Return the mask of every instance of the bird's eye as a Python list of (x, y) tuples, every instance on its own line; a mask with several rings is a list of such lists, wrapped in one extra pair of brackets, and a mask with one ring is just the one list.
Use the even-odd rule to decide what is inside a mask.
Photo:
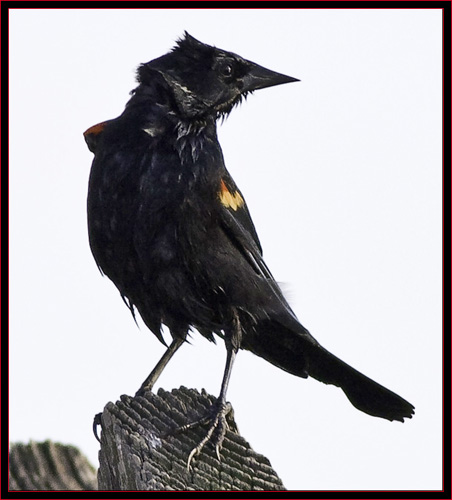
[(226, 64), (221, 67), (221, 74), (225, 77), (231, 77), (233, 74), (233, 66), (230, 64)]

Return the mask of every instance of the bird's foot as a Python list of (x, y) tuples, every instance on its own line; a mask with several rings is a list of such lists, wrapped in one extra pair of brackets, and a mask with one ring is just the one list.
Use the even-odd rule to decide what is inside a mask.
[(200, 454), (205, 445), (210, 441), (215, 448), (216, 454), (219, 461), (221, 461), (220, 453), (227, 429), (229, 429), (229, 425), (226, 418), (233, 408), (229, 402), (213, 404), (211, 414), (198, 420), (182, 426), (176, 429), (173, 433), (180, 433), (202, 426), (208, 425), (207, 432), (205, 436), (190, 453), (187, 462), (187, 471), (189, 471), (191, 462), (193, 458)]

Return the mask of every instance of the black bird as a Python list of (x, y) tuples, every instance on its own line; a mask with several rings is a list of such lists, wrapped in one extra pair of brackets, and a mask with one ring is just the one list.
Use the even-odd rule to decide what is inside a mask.
[(131, 312), (138, 311), (148, 328), (164, 343), (161, 331), (162, 325), (169, 327), (173, 340), (164, 355), (142, 385), (138, 393), (151, 388), (170, 359), (185, 341), (190, 330), (195, 329), (210, 341), (217, 335), (225, 340), (227, 359), (220, 395), (209, 422), (206, 438), (192, 451), (189, 461), (211, 437), (219, 453), (227, 414), (226, 392), (235, 356), (240, 348), (250, 351), (289, 373), (305, 378), (310, 376), (322, 382), (340, 387), (354, 406), (369, 415), (402, 422), (414, 414), (414, 407), (404, 399), (360, 373), (323, 348), (298, 320), (263, 260), (261, 246), (243, 195), (226, 169), (216, 130), (216, 120), (226, 116), (242, 99), (255, 90), (299, 80), (264, 68), (235, 54), (202, 43), (187, 33), (169, 53), (140, 66), (137, 73), (138, 84), (120, 117), (93, 126), (85, 132), (86, 143), (95, 155), (90, 175), (88, 199), (88, 221), (90, 245), (99, 269), (113, 281)]

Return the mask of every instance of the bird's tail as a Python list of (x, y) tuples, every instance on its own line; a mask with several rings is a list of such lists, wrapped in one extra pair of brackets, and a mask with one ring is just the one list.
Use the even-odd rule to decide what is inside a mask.
[(364, 375), (335, 356), (319, 345), (305, 349), (309, 362), (308, 372), (310, 376), (324, 383), (336, 385), (342, 389), (352, 404), (358, 409), (370, 415), (387, 419), (391, 421), (395, 420), (403, 422), (405, 418), (411, 418), (414, 413), (414, 407), (407, 401), (393, 392)]
[(297, 331), (272, 321), (257, 330), (255, 335), (245, 336), (245, 343), (243, 347), (262, 357), (273, 364), (295, 375), (303, 377), (311, 376), (317, 380), (326, 384), (332, 384), (342, 389), (352, 404), (358, 409), (370, 415), (403, 422), (405, 418), (411, 418), (414, 413), (414, 407), (406, 400), (356, 370), (326, 350), (298, 322)]

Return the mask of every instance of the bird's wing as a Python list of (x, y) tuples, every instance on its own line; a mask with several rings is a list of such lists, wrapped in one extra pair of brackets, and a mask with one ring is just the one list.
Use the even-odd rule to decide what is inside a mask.
[(237, 249), (245, 258), (255, 272), (262, 277), (270, 288), (274, 295), (279, 301), (284, 311), (289, 313), (290, 317), (298, 322), (294, 313), (290, 307), (277, 283), (263, 260), (262, 249), (255, 227), (252, 221), (250, 213), (242, 194), (226, 170), (221, 179), (218, 194), (221, 221), (224, 231)]

